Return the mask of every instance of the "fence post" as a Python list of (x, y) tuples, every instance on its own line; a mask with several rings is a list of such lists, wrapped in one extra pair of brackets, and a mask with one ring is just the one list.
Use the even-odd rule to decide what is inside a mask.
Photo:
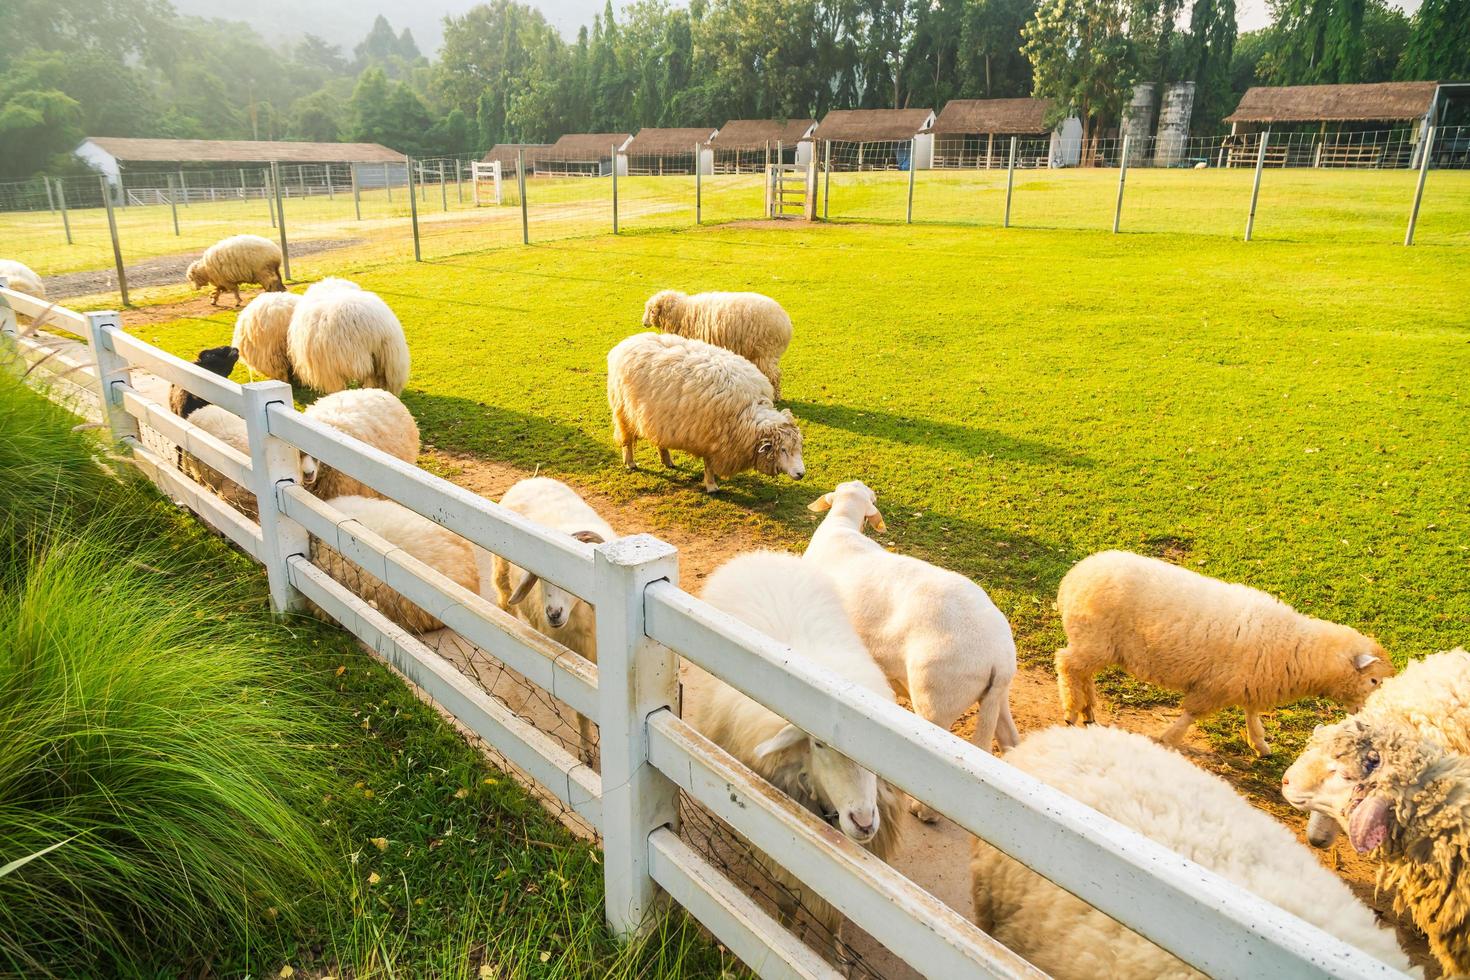
[(827, 219), (829, 214), (830, 194), (831, 156), (832, 141), (829, 139), (825, 141), (823, 172), (824, 170), (824, 182), (822, 198), (823, 202), (823, 220)]
[(612, 231), (614, 235), (618, 234), (619, 226), (618, 174), (617, 169), (617, 149), (614, 145), (611, 149), (612, 204)]
[(296, 448), (270, 434), (268, 412), (271, 405), (278, 404), (288, 410), (294, 408), (292, 389), (286, 382), (270, 380), (243, 384), (244, 418), (249, 445), (251, 490), (257, 499), (261, 542), (260, 558), (267, 571), (272, 609), (278, 616), (298, 607), (302, 598), (289, 581), (289, 557), (308, 554), (309, 541), (305, 529), (282, 514), (277, 495), (279, 484), (298, 482), (300, 459)]
[(1432, 149), (1437, 127), (1431, 126), (1420, 150), (1419, 169), (1414, 196), (1404, 242), (1405, 246), (1412, 246), (1419, 212), (1426, 181)]
[(184, 201), (186, 208), (188, 205), (188, 189), (184, 170), (180, 169), (178, 172), (179, 184), (179, 190), (184, 196)]
[(169, 195), (173, 227), (175, 232), (176, 237), (180, 237), (180, 232), (177, 209), (177, 193), (175, 188), (173, 175), (168, 175), (169, 191)]
[(444, 165), (441, 160), (438, 166), (438, 173), (441, 192), (441, 210), (446, 213), (448, 209), (447, 202), (447, 186), (445, 180)]
[(915, 183), (917, 139), (915, 137), (911, 139), (907, 196), (906, 217), (906, 223), (912, 224), (913, 200)]
[(355, 215), (355, 220), (361, 221), (360, 190), (360, 186), (358, 178), (357, 164), (348, 164)]
[(1125, 134), (1122, 143), (1119, 180), (1112, 230), (1114, 234), (1119, 233), (1120, 221), (1129, 156), (1129, 146), (1131, 134)]
[(128, 207), (127, 193), (125, 187), (122, 173), (119, 169), (116, 192), (118, 201), (124, 208)]
[(123, 306), (130, 306), (127, 285), (110, 188), (106, 176), (99, 177), (109, 230), (119, 287), (121, 301)]
[[(0, 295), (0, 335), (13, 339), (18, 337), (18, 323), (16, 313), (6, 297)], [(9, 279), (5, 276), (0, 274), (0, 291), (8, 287)]]
[(529, 245), (528, 207), (526, 189), (526, 162), (524, 149), (520, 147), (517, 151), (517, 179), (521, 213), (523, 240), (523, 245)]
[(48, 177), (42, 176), (42, 181), (48, 197), (48, 209), (51, 213), (55, 213), (56, 207), (52, 186)]
[(118, 315), (114, 312), (86, 313), (90, 345), (97, 373), (101, 410), (115, 441), (120, 442), (126, 437), (141, 438), (137, 419), (123, 410), (120, 396), (114, 390), (114, 384), (130, 381), (129, 365), (116, 351), (109, 333), (120, 329)]
[(327, 194), (330, 202), (335, 200), (334, 185), (335, 182), (331, 164), (324, 164), (324, 170), (327, 186)]
[(411, 158), (408, 158), (406, 169), (407, 188), (410, 207), (411, 222), (414, 248), (414, 258), (416, 262), (422, 262), (421, 256), (420, 233), (418, 219), (417, 196), (415, 192), (415, 183), (413, 170), (414, 162)]
[(1260, 186), (1270, 131), (1268, 129), (1262, 133), (1257, 157), (1247, 223), (1245, 231), (1244, 240), (1248, 242), (1252, 240), (1254, 222), (1256, 214)]
[(62, 178), (56, 178), (56, 188), (59, 207), (62, 219), (65, 236), (68, 245), (73, 244), (72, 236), (69, 223), (69, 217), (65, 198), (64, 183)]
[(661, 579), (677, 585), (678, 573), (676, 549), (647, 534), (638, 534), (598, 546), (594, 551), (597, 619), (596, 634), (599, 660), (598, 717), (603, 788), (603, 861), (607, 921), (615, 934), (627, 938), (649, 923), (657, 889), (648, 872), (648, 835), (657, 828), (674, 824), (677, 816), (677, 788), (648, 762), (646, 718), (654, 712), (677, 705), (677, 659), (671, 651), (644, 635), (645, 588)]
[(456, 176), (457, 198), (457, 204), (463, 204), (464, 200), (462, 180), (464, 165), (464, 161), (455, 160)]
[(248, 188), (245, 168), (239, 168), (240, 183), (241, 191), (241, 198), (242, 202), (246, 200), (248, 196)]
[(1010, 139), (1008, 162), (1005, 205), (1003, 227), (1010, 227), (1015, 166), (1017, 151), (1017, 137), (1013, 136)]
[(391, 176), (389, 163), (383, 163), (384, 181), (384, 185), (386, 190), (388, 203), (392, 204), (391, 185)]
[(271, 164), (272, 178), (272, 184), (274, 195), (280, 246), (282, 255), (282, 274), (285, 281), (292, 279), (289, 262), (289, 252), (286, 227), (284, 217), (278, 168), (278, 164), (274, 160)]
[(701, 147), (697, 142), (694, 146), (694, 166), (696, 195), (695, 208), (695, 224), (700, 225), (702, 217), (702, 190)]
[(276, 217), (275, 196), (272, 188), (273, 184), (268, 168), (262, 168), (262, 182), (263, 196), (266, 200), (272, 228), (277, 226)]

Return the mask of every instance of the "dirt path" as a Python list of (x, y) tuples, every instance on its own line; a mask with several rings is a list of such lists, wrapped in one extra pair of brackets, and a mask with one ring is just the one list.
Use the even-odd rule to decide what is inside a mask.
[[(198, 251), (184, 253), (134, 261), (124, 263), (129, 288), (177, 284), (183, 281), (188, 265), (200, 256)], [(77, 272), (45, 277), (48, 295), (54, 300), (116, 291), (118, 287), (116, 272), (110, 268)], [(316, 239), (291, 242), (289, 246), (291, 257), (303, 256), (361, 243), (359, 239)]]

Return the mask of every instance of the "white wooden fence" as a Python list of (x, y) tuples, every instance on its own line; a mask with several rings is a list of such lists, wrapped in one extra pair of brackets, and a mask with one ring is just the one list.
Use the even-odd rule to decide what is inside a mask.
[[(537, 526), (487, 500), (301, 415), (281, 382), (236, 385), (128, 335), (114, 313), (77, 314), (5, 289), (0, 279), (0, 326), (29, 362), (46, 355), (47, 344), (16, 334), (16, 310), (91, 338), (92, 363), (83, 367), (113, 434), (160, 486), (266, 566), (274, 608), (284, 611), (312, 601), (552, 795), (602, 833), (607, 920), (618, 935), (634, 935), (647, 920), (660, 892), (672, 897), (762, 977), (834, 977), (835, 970), (677, 835), (676, 807), (680, 790), (716, 815), (921, 973), (934, 978), (1042, 975), (919, 886), (789, 800), (681, 720), (675, 710), (678, 657), (697, 664), (1043, 875), (1208, 974), (1224, 977), (1396, 977), (1383, 964), (883, 699), (793, 655), (790, 649), (679, 589), (676, 550), (646, 534), (592, 546)], [(432, 570), (298, 486), (299, 453), (308, 453), (428, 518), (587, 600), (596, 608), (599, 664), (591, 664)], [(448, 662), (307, 560), (308, 536), (316, 536), (600, 727), (601, 774), (488, 694)], [(139, 367), (244, 417), (251, 444), (248, 459), (146, 397), (131, 382)], [(187, 479), (139, 434), (148, 426), (255, 493), (259, 506), (258, 525)], [(53, 355), (52, 366), (76, 361)]]

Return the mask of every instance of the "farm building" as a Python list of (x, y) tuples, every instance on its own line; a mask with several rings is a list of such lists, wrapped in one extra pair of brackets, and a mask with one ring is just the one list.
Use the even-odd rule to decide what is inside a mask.
[(930, 130), (936, 120), (932, 108), (913, 109), (879, 109), (833, 110), (823, 118), (816, 131), (816, 138), (832, 142), (831, 160), (833, 170), (887, 170), (928, 169), (932, 162), (933, 138)]
[(549, 148), (551, 144), (535, 144), (501, 143), (493, 146), (482, 159), (482, 163), (500, 162), (502, 176), (513, 177), (517, 174), (520, 157), (523, 153), (527, 166), (528, 174), (534, 171), (536, 163), (542, 154)]
[(981, 100), (950, 100), (932, 124), (934, 168), (999, 168), (1007, 166), (1011, 138), (1017, 138), (1017, 166), (1076, 165), (1080, 145), (1081, 125), (1075, 117), (1065, 118), (1054, 127), (1047, 125), (1047, 117), (1053, 106), (1053, 100), (1046, 98), (1010, 98)]
[(623, 153), (626, 163), (626, 173), (635, 175), (694, 174), (697, 146), (701, 173), (710, 173), (709, 161), (710, 153), (706, 145), (715, 132), (712, 127), (693, 128), (642, 128), (630, 141)]
[(320, 193), (330, 188), (350, 189), (354, 173), (361, 187), (380, 187), (407, 183), (405, 155), (377, 143), (327, 143), (280, 141), (191, 140), (89, 137), (78, 146), (73, 154), (106, 177), (117, 190), (119, 202), (127, 204), (134, 194), (150, 199), (162, 190), (174, 185), (185, 200), (206, 200), (237, 196), (260, 196), (264, 191), (264, 172), (272, 162), (280, 165), (282, 193)]
[(542, 176), (606, 176), (611, 174), (615, 165), (620, 175), (626, 173), (626, 158), (621, 155), (632, 137), (629, 133), (591, 133), (587, 134), (567, 134), (539, 152), (537, 162), (531, 173)]
[(1265, 161), (1267, 166), (1351, 167), (1364, 168), (1417, 166), (1419, 151), (1428, 132), (1450, 100), (1470, 93), (1470, 84), (1451, 85), (1430, 81), (1248, 88), (1235, 111), (1223, 120), (1231, 124), (1231, 135), (1220, 149), (1220, 163), (1231, 166), (1255, 166), (1261, 133), (1268, 132)]
[(810, 158), (812, 149), (812, 136), (817, 121), (810, 119), (796, 119), (783, 122), (772, 120), (743, 119), (728, 121), (710, 140), (714, 173), (762, 172), (768, 162), (805, 164)]

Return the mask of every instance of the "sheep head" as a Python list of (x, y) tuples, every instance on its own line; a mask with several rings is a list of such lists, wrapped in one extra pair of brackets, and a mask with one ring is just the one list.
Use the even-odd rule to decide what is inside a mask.
[[(522, 577), (509, 598), (508, 603), (513, 606), (522, 603), (539, 583), (539, 596), (544, 618), (551, 629), (561, 629), (571, 621), (582, 599), (549, 582), (541, 580), (537, 574), (524, 570), (518, 570)], [(603, 543), (605, 539), (595, 531), (578, 531), (572, 535), (575, 539), (591, 544)]]
[(756, 430), (757, 441), (755, 446), (754, 469), (767, 475), (783, 474), (793, 479), (801, 480), (804, 476), (805, 468), (802, 456), (803, 437), (790, 410), (768, 410)]
[(671, 329), (675, 324), (674, 313), (685, 294), (672, 290), (663, 290), (650, 297), (646, 303), (642, 322), (644, 327), (666, 329)]
[(187, 267), (186, 276), (189, 282), (196, 288), (203, 288), (209, 285), (209, 281), (204, 269), (202, 261), (196, 260)]
[(810, 793), (827, 823), (833, 823), (848, 837), (861, 845), (873, 841), (880, 829), (879, 784), (874, 774), (793, 725), (788, 724), (755, 748), (755, 757), (767, 770), (788, 769), (797, 771), (797, 779)]
[(1341, 627), (1341, 635), (1336, 638), (1326, 655), (1336, 661), (1336, 682), (1327, 693), (1353, 711), (1357, 711), (1369, 695), (1381, 685), (1382, 681), (1394, 675), (1396, 670), (1384, 649), (1375, 640), (1347, 627)]
[(228, 377), (234, 369), (239, 358), (239, 350), (231, 346), (223, 346), (201, 350), (193, 363), (221, 377)]
[(839, 513), (844, 513), (860, 527), (864, 524), (881, 533), (886, 531), (886, 524), (882, 515), (876, 506), (877, 493), (859, 481), (848, 481), (838, 485), (835, 491), (822, 495), (807, 506), (812, 512), (824, 512), (833, 509), (834, 505), (840, 505)]
[(1348, 800), (1338, 785), (1339, 799), (1331, 800), (1324, 790), (1324, 784), (1332, 771), (1324, 742), (1336, 729), (1318, 725), (1308, 745), (1282, 776), (1282, 795), (1292, 807), (1311, 813), (1307, 828), (1307, 841), (1314, 847), (1325, 848), (1335, 840), (1339, 828), (1335, 814)]
[(1339, 823), (1346, 828), (1354, 849), (1365, 854), (1394, 840), (1405, 818), (1401, 811), (1419, 790), (1428, 769), (1446, 756), (1437, 744), (1424, 740), (1417, 731), (1397, 724), (1351, 718), (1313, 734), (1310, 747), (1322, 752), (1325, 768), (1317, 798), (1318, 804), (1329, 808)]

